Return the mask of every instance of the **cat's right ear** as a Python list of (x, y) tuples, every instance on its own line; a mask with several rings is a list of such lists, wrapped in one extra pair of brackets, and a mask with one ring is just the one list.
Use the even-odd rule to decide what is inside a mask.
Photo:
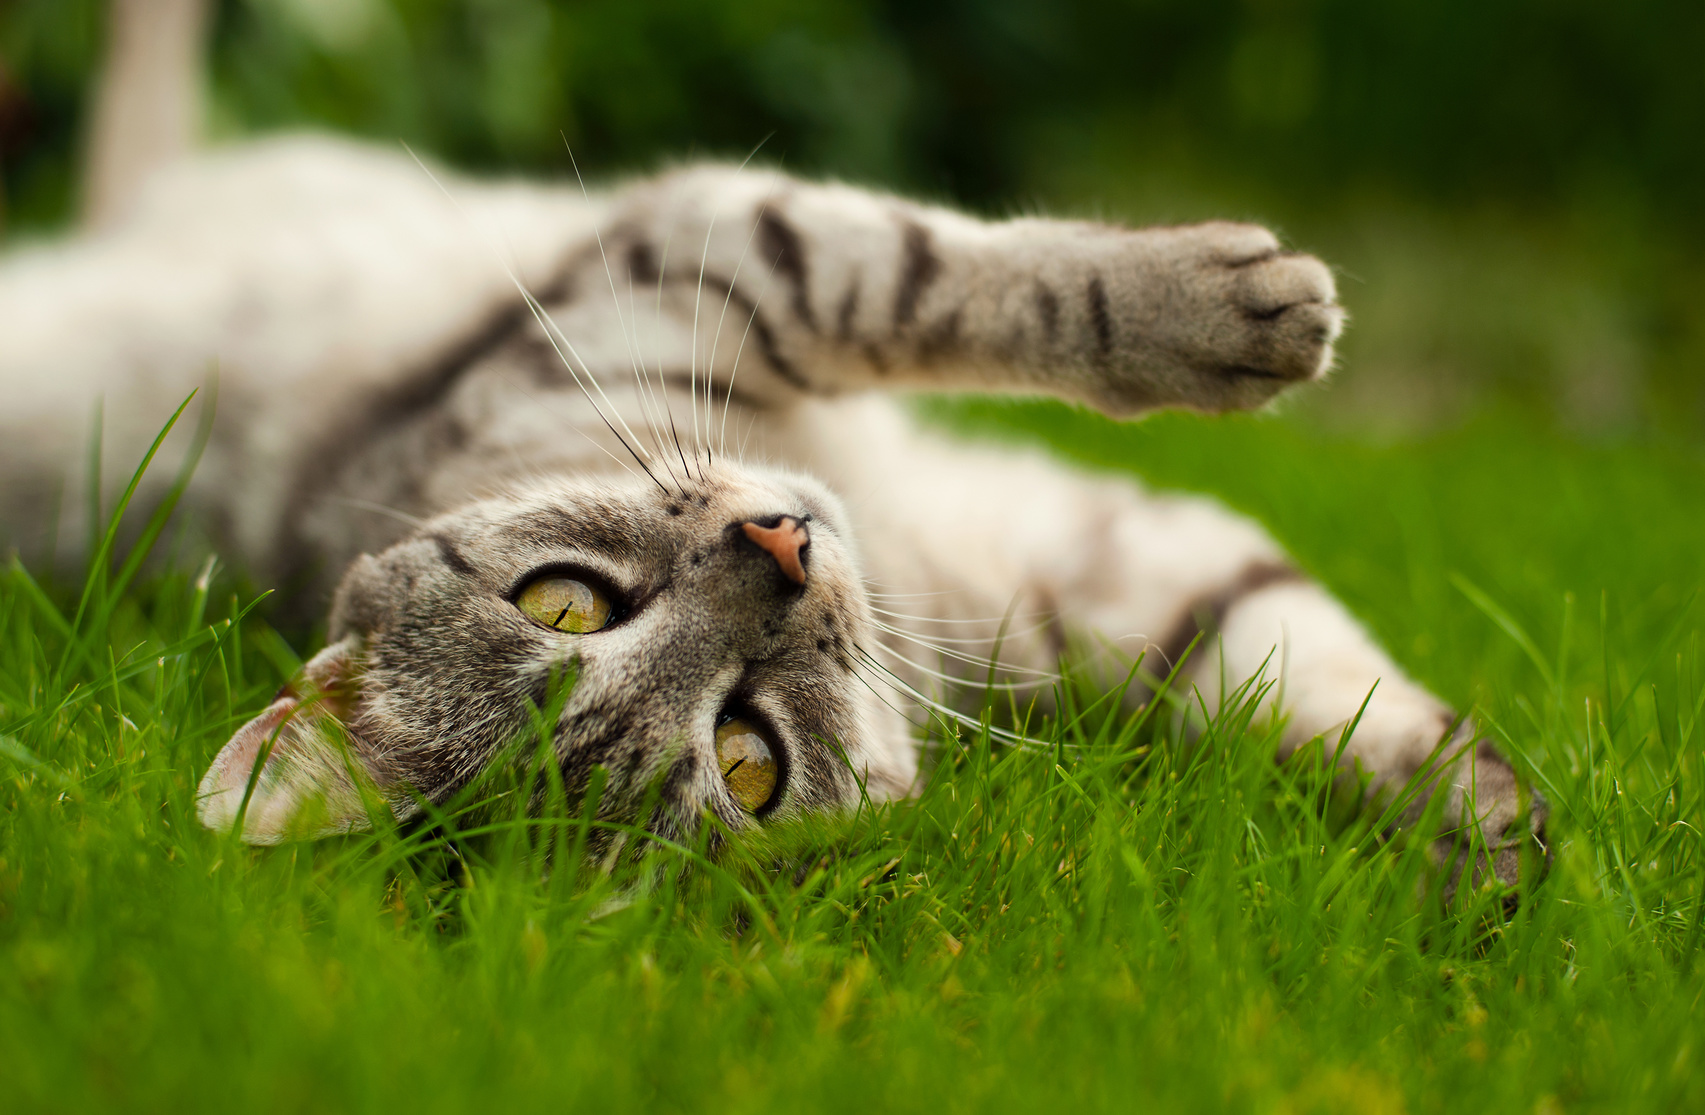
[(350, 635), (320, 651), (262, 713), (240, 728), (215, 759), (198, 787), (198, 817), (206, 827), (227, 833), (241, 824), (241, 837), (246, 843), (270, 845), (294, 839), (309, 839), (370, 829), (369, 803), (380, 804), (372, 789), (375, 773), (366, 747), (346, 728), (362, 671), (363, 657), (361, 636)]

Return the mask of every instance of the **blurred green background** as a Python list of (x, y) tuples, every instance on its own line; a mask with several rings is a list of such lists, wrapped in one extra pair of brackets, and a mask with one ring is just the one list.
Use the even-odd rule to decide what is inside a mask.
[[(411, 144), (471, 169), (568, 174), (567, 140), (583, 168), (602, 177), (697, 153), (742, 157), (753, 148), (796, 171), (841, 176), (951, 201), (992, 215), (1035, 210), (1146, 223), (1224, 216), (1262, 220), (1337, 265), (1352, 320), (1335, 384), (1287, 405), (1304, 422), (1376, 439), (1460, 426), (1490, 409), (1596, 440), (1655, 439), (1697, 446), (1705, 436), (1705, 213), (1705, 5), (1695, 0), (1427, 0), (723, 0), (218, 0), (213, 34), (209, 130), (216, 138), (314, 124)], [(101, 0), (0, 0), (0, 156), (6, 236), (27, 238), (64, 225), (72, 211), (85, 94), (102, 39)]]

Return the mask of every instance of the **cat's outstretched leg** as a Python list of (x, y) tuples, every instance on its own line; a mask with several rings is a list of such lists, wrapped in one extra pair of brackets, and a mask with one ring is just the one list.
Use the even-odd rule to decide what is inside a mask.
[(1318, 377), (1326, 370), (1342, 320), (1330, 271), (1315, 258), (1282, 250), (1274, 235), (1256, 226), (1228, 223), (1134, 230), (1090, 223), (1036, 219), (987, 222), (851, 187), (805, 183), (775, 173), (700, 166), (616, 194), (607, 218), (603, 252), (584, 259), (585, 281), (571, 284), (582, 309), (574, 324), (589, 327), (638, 290), (633, 326), (640, 354), (667, 372), (694, 369), (726, 383), (739, 353), (747, 354), (739, 384), (747, 393), (773, 399), (871, 389), (1024, 391), (1073, 397), (1119, 416), (1172, 405), (1214, 411), (1258, 406), (1288, 385)]
[[(874, 401), (801, 410), (798, 452), (810, 452), (860, 516), (860, 533), (877, 590), (897, 593), (891, 605), (895, 670), (926, 686), (928, 674), (905, 662), (961, 674), (975, 686), (985, 674), (970, 659), (997, 654), (1014, 682), (1051, 667), (1072, 637), (1127, 664), (1145, 653), (1148, 671), (1162, 676), (1196, 642), (1183, 671), (1211, 709), (1250, 677), (1263, 676), (1261, 707), (1284, 720), (1282, 747), (1287, 752), (1319, 736), (1333, 747), (1360, 713), (1340, 760), (1368, 777), (1370, 793), (1393, 794), (1419, 774), (1426, 784), (1406, 815), (1413, 821), (1434, 794), (1450, 833), (1436, 847), (1442, 858), (1478, 846), (1477, 878), (1489, 869), (1507, 884), (1518, 881), (1522, 848), (1544, 851), (1528, 834), (1543, 832), (1546, 803), (1522, 786), (1510, 764), (1444, 702), (1408, 676), (1328, 591), (1299, 572), (1258, 525), (1202, 497), (1149, 494), (1124, 481), (1085, 476), (1037, 453), (948, 444), (913, 431), (889, 406)], [(834, 461), (855, 459), (861, 466), (835, 474)], [(947, 656), (937, 658), (929, 643), (946, 637)]]

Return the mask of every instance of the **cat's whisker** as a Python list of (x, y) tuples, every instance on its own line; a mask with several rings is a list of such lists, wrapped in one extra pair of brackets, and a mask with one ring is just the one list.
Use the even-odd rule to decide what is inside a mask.
[(871, 587), (882, 583), (869, 578), (865, 578), (866, 596), (875, 599), (908, 599), (943, 596), (948, 595), (962, 595), (965, 590), (961, 589), (943, 590), (914, 593), (887, 593)]
[[(992, 637), (973, 636), (959, 637), (923, 635), (880, 621), (873, 621), (875, 626), (879, 629), (927, 648), (939, 650), (944, 646), (962, 645), (983, 646), (999, 641)], [(1024, 628), (1005, 631), (1001, 639), (1008, 640), (1020, 638), (1050, 628), (1052, 623), (1046, 620)]]
[[(990, 736), (1016, 748), (1029, 751), (1052, 750), (1055, 745), (1043, 746), (1016, 733), (970, 717), (924, 693), (877, 660), (861, 646), (855, 643), (855, 647), (864, 663), (878, 672), (886, 684), (909, 697), (923, 707), (950, 721), (979, 732), (986, 731)], [(1076, 746), (1071, 744), (1059, 744), (1067, 750), (1076, 750)]]
[[(770, 187), (758, 209), (758, 213), (727, 283), (724, 304), (713, 336), (706, 369), (707, 414), (706, 423), (706, 445), (710, 444), (710, 423), (714, 413), (710, 397), (710, 382), (715, 373), (715, 358), (724, 324), (746, 259), (760, 228), (779, 179), (779, 175), (772, 177)], [(772, 264), (763, 288), (754, 302), (731, 372), (723, 415), (723, 439), (718, 451), (725, 448), (726, 416), (733, 399), (732, 390), (734, 377), (737, 373), (739, 356), (765, 293), (780, 256)]]
[[(979, 683), (965, 677), (955, 675), (931, 668), (900, 653), (892, 647), (884, 645), (883, 649), (894, 658), (926, 675), (955, 686), (976, 685), (983, 688), (1009, 690), (1032, 687), (1037, 683), (1025, 681), (997, 681), (989, 680)], [(1033, 674), (1045, 680), (1057, 680), (1058, 675), (1021, 667), (1007, 667), (995, 664), (996, 669), (1012, 672)], [(973, 660), (965, 659), (969, 664), (982, 666), (985, 670), (990, 665), (987, 661), (979, 663)], [(943, 655), (947, 657), (958, 657), (951, 655)]]
[[(547, 339), (582, 392), (606, 426), (640, 466), (647, 476), (667, 495), (667, 488), (651, 471), (637, 449), (616, 427), (597, 400), (587, 388), (569, 355), (580, 362), (598, 393), (614, 411), (616, 406), (610, 401), (585, 363), (536, 297), (516, 280), (517, 286), (534, 317), (545, 330)], [(616, 420), (627, 426), (618, 411)], [(637, 439), (628, 428), (628, 435)]]
[[(681, 442), (666, 383), (663, 382), (664, 372), (660, 362), (659, 369), (660, 393), (669, 423), (669, 433), (683, 468), (682, 478), (676, 484), (684, 499), (685, 493), (683, 482), (691, 477)], [(669, 253), (673, 237), (672, 232), (665, 237), (657, 274), (656, 306), (657, 330), (661, 335), (663, 324), (662, 298)]]
[[(627, 349), (627, 360), (637, 379), (641, 373), (641, 361), (638, 354), (639, 339), (637, 322), (622, 316), (622, 298), (616, 291), (616, 273), (610, 270), (610, 257), (604, 246), (604, 229), (593, 219), (592, 226), (592, 238), (598, 245), (598, 261), (604, 265), (604, 277), (610, 284), (610, 302), (616, 311), (616, 325), (622, 331), (622, 343)], [(580, 197), (587, 199), (587, 205), (592, 205), (592, 194), (587, 188), (587, 179), (580, 174), (580, 163), (575, 158), (575, 149), (569, 145), (568, 136), (563, 135), (563, 148), (568, 151), (568, 165), (575, 170), (575, 181), (580, 183)], [(585, 361), (581, 359), (580, 366), (598, 389), (598, 393), (608, 401), (610, 396), (604, 396), (604, 389)], [(610, 407), (622, 424), (622, 428), (638, 442), (639, 438), (621, 417), (621, 412), (614, 402), (610, 402)]]
[(415, 529), (423, 527), (427, 520), (392, 507), (362, 499), (338, 496), (332, 497), (332, 501), (347, 506), (388, 516), (406, 524)]
[[(694, 308), (690, 333), (690, 353), (689, 386), (693, 409), (691, 415), (695, 445), (695, 460), (706, 449), (699, 440), (698, 407), (698, 376), (700, 325), (704, 285), (708, 264), (710, 246), (721, 211), (720, 198), (711, 213), (702, 249), (694, 299)], [(736, 172), (742, 171), (762, 146), (762, 140), (748, 155)], [(707, 366), (705, 372), (707, 383), (713, 370)], [(710, 407), (707, 393), (707, 437)], [(700, 479), (704, 478), (701, 468)]]
[(725, 451), (726, 445), (726, 429), (728, 414), (734, 400), (734, 386), (741, 358), (753, 325), (756, 321), (759, 307), (773, 279), (776, 263), (772, 263), (770, 271), (754, 302), (733, 361), (725, 396), (722, 421), (719, 435), (720, 439), (720, 448)]
[[(685, 493), (674, 474), (663, 439), (659, 415), (658, 391), (652, 382), (649, 369), (637, 342), (639, 313), (631, 268), (628, 273), (629, 312), (635, 326), (638, 375), (636, 383), (636, 392), (655, 451), (654, 458), (661, 465), (684, 499)], [(658, 374), (661, 380), (661, 366)]]
[(878, 614), (900, 620), (920, 623), (968, 625), (997, 626), (1008, 619), (1028, 619), (1048, 616), (1045, 612), (1016, 613), (1010, 617), (1002, 616), (979, 618), (951, 618), (935, 617), (897, 612), (872, 606), (871, 610)]
[(878, 629), (927, 649), (964, 658), (974, 659), (987, 666), (994, 659), (982, 658), (969, 652), (951, 649), (957, 645), (972, 646), (987, 646), (1018, 639), (1048, 628), (1052, 624), (1045, 622), (1021, 629), (1002, 631), (998, 637), (958, 637), (925, 635), (874, 619), (872, 624)]
[(743, 464), (745, 460), (745, 452), (748, 440), (751, 434), (756, 427), (757, 421), (757, 417), (754, 413), (747, 416), (747, 425), (745, 433), (742, 435), (739, 448), (739, 458)]
[[(510, 260), (493, 240), (489, 232), (474, 221), (458, 199), (432, 172), (406, 142), (404, 148), (422, 172), (435, 185), (473, 230), (484, 240), (511, 283), (521, 295), (530, 312), (545, 330), (547, 338), (583, 393), (612, 433), (653, 481), (663, 490), (668, 491), (650, 471), (636, 448), (616, 428), (585, 384), (557, 342), (559, 337), (571, 353), (574, 349), (512, 266)], [(599, 394), (603, 395), (602, 387), (598, 387)], [(622, 421), (618, 412), (616, 421)]]

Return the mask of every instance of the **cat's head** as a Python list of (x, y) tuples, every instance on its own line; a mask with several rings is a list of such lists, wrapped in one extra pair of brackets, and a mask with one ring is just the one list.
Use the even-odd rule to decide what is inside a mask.
[(857, 802), (862, 781), (875, 799), (903, 792), (916, 773), (906, 727), (860, 655), (873, 647), (870, 610), (844, 510), (823, 486), (795, 475), (718, 463), (672, 485), (603, 479), (543, 483), (439, 517), (381, 554), (357, 559), (337, 590), (326, 649), (221, 751), (201, 783), (200, 817), (210, 827), (229, 831), (241, 815), (243, 838), (257, 844), (364, 829), (376, 796), (402, 820), (422, 812), (418, 799), (441, 803), (497, 762), (537, 756), (538, 717), (565, 676), (573, 679), (549, 732), (564, 786), (572, 799), (603, 768), (602, 817), (642, 823), (664, 835), (685, 835), (707, 811), (731, 828)]

